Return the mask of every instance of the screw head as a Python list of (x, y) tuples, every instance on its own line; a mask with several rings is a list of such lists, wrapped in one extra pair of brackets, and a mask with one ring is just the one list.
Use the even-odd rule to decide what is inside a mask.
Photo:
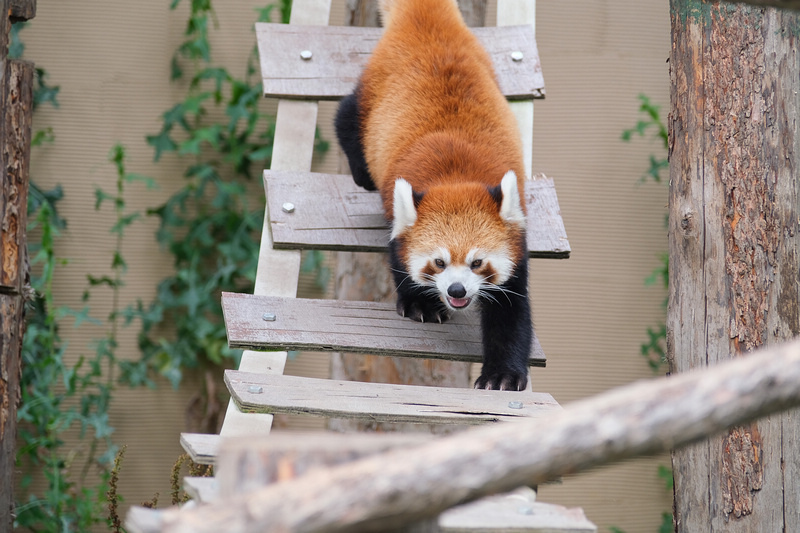
[(524, 54), (520, 51), (514, 51), (509, 55), (511, 55), (511, 59), (515, 62), (519, 62), (523, 60), (524, 56)]
[(508, 403), (508, 407), (512, 409), (522, 409), (523, 407), (523, 403), (519, 401), (513, 401)]
[(265, 321), (276, 321), (276, 314), (272, 313), (264, 313), (261, 318)]
[(303, 60), (307, 61), (311, 59), (313, 54), (310, 50), (304, 50), (300, 52), (300, 56)]
[(283, 204), (282, 205), (282, 210), (287, 213), (293, 213), (295, 209), (295, 205), (293, 203), (287, 202)]
[(263, 393), (263, 387), (254, 385), (252, 385), (248, 387), (248, 393), (257, 394)]

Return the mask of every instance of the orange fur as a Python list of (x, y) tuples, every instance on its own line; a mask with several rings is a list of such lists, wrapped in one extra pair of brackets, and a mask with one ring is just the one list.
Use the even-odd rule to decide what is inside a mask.
[[(387, 217), (391, 219), (395, 178), (401, 177), (408, 181), (415, 191), (426, 192), (425, 204), (462, 205), (474, 212), (491, 199), (485, 193), (485, 186), (497, 186), (508, 169), (516, 173), (520, 192), (525, 174), (520, 138), (515, 119), (497, 84), (490, 58), (463, 21), (453, 0), (395, 0), (383, 2), (389, 11), (389, 24), (361, 78), (360, 95), (364, 152), (371, 176), (381, 193)], [(483, 184), (483, 193), (476, 190), (469, 194), (472, 200), (467, 200), (468, 183)]]

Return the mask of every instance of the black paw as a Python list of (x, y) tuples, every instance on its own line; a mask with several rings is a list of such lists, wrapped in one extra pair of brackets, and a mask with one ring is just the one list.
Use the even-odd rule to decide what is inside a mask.
[(435, 300), (421, 299), (410, 299), (398, 298), (396, 308), (399, 315), (420, 322), (437, 323), (443, 323), (450, 317), (445, 306), (440, 302)]
[(496, 390), (517, 391), (524, 390), (527, 386), (528, 381), (527, 376), (527, 372), (522, 373), (513, 371), (503, 371), (505, 372), (483, 373), (476, 381), (474, 387), (476, 389)]

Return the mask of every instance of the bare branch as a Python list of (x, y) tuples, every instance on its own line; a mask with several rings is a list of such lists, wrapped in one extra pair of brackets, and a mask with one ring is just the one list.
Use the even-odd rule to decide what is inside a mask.
[(661, 379), (636, 383), (575, 404), (548, 418), (483, 427), (415, 447), (385, 453), (339, 467), (313, 473), (300, 478), (183, 511), (174, 508), (154, 515), (135, 508), (128, 517), (128, 529), (135, 532), (286, 532), (380, 531), (432, 517), (452, 506), (527, 484), (538, 484), (560, 476), (628, 458), (660, 452), (696, 441), (730, 427), (800, 404), (800, 341), (766, 350), (709, 368)]

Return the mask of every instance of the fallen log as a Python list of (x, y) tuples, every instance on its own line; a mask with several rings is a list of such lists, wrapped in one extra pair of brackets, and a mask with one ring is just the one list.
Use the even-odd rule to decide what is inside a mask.
[(231, 532), (380, 532), (430, 518), (453, 506), (524, 485), (537, 485), (557, 477), (604, 464), (676, 448), (774, 412), (800, 405), (800, 341), (763, 350), (713, 367), (664, 378), (638, 382), (568, 406), (563, 411), (546, 418), (494, 425), (464, 432), (426, 444), (393, 451), (270, 486), (189, 509), (171, 509), (155, 512), (134, 507), (128, 517), (127, 530), (138, 533)]

